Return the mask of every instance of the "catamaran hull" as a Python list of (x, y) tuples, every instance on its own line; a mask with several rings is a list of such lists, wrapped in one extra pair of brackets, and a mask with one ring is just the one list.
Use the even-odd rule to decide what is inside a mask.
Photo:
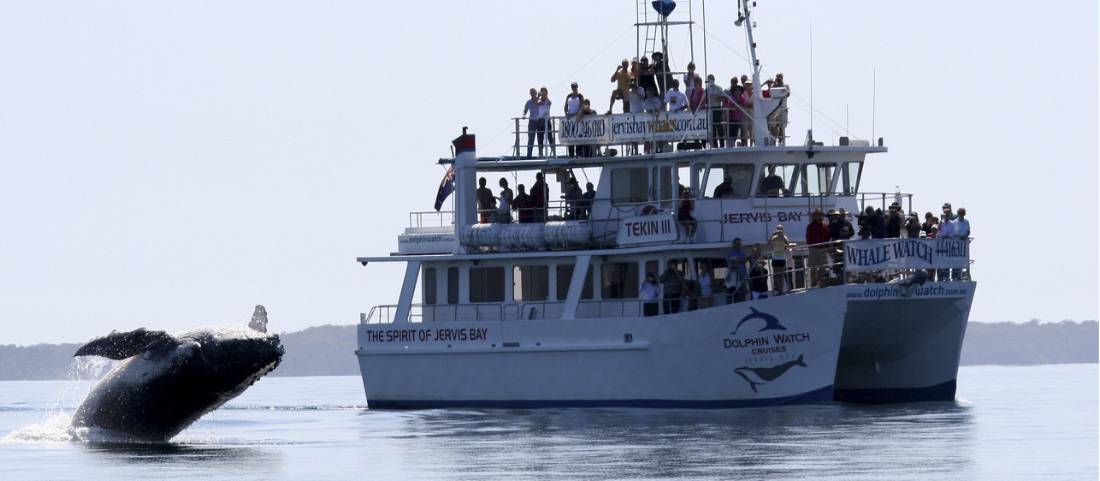
[(369, 408), (409, 409), (455, 407), (524, 408), (583, 406), (713, 408), (747, 407), (832, 400), (837, 359), (844, 319), (844, 290), (838, 287), (814, 290), (770, 299), (726, 305), (665, 316), (495, 321), (447, 321), (359, 325), (358, 355)]
[(934, 283), (906, 288), (888, 284), (847, 285), (848, 300), (835, 384), (835, 400), (862, 403), (887, 403), (933, 401), (949, 401), (955, 398), (957, 374), (968, 317), (976, 285), (972, 282)]

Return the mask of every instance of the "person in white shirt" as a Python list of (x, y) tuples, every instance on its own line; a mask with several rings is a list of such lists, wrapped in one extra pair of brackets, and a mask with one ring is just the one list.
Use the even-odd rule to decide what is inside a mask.
[(639, 296), (642, 301), (643, 311), (643, 315), (647, 317), (657, 315), (659, 311), (657, 301), (660, 297), (660, 289), (657, 283), (657, 279), (655, 274), (651, 272), (647, 272), (645, 279), (640, 287)]
[(957, 229), (956, 218), (954, 214), (950, 203), (945, 203), (943, 206), (942, 214), (940, 219), (937, 237), (946, 238), (956, 237), (957, 233)]
[(669, 112), (677, 112), (685, 110), (688, 108), (688, 103), (686, 95), (679, 91), (679, 81), (673, 78), (671, 81), (669, 90), (665, 93), (665, 103), (667, 103)]
[(645, 113), (657, 113), (664, 110), (664, 104), (661, 97), (660, 97), (655, 89), (651, 88), (652, 89), (647, 89), (644, 103), (645, 105)]
[[(578, 118), (583, 110), (583, 106), (585, 99), (583, 95), (578, 90), (578, 84), (575, 82), (571, 82), (571, 92), (567, 95), (564, 107), (564, 116)], [(567, 155), (573, 158), (576, 154), (576, 148), (572, 145), (567, 145)]]
[(511, 212), (511, 208), (513, 201), (513, 191), (509, 188), (507, 179), (502, 177), (499, 181), (499, 185), (502, 189), (499, 198), (496, 214), (495, 223), (512, 223)]
[(536, 106), (534, 115), (536, 122), (537, 137), (539, 148), (539, 156), (544, 157), (544, 138), (548, 140), (551, 153), (553, 153), (555, 143), (552, 130), (550, 130), (550, 109), (552, 103), (549, 98), (548, 89), (542, 86), (539, 93), (539, 99)]

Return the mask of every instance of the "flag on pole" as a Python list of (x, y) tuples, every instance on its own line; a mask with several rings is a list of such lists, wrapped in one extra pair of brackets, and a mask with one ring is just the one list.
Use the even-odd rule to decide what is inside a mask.
[(453, 165), (448, 168), (448, 169), (439, 186), (435, 202), (434, 207), (437, 212), (440, 211), (443, 204), (446, 199), (454, 190), (454, 180), (455, 174)]

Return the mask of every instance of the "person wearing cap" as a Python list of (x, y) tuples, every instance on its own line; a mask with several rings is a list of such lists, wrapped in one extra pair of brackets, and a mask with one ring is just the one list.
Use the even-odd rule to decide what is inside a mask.
[(942, 214), (940, 218), (939, 225), (938, 237), (943, 237), (948, 238), (956, 236), (956, 228), (955, 215), (952, 211), (952, 207), (950, 203), (945, 203), (942, 208)]
[(752, 131), (752, 111), (754, 103), (753, 94), (753, 86), (746, 76), (742, 74), (741, 81), (742, 88), (740, 96), (734, 100), (741, 107), (737, 110), (741, 112), (740, 133), (740, 142), (741, 146), (748, 146), (755, 141)]
[(785, 233), (783, 225), (777, 224), (771, 236), (769, 237), (768, 244), (771, 249), (772, 289), (776, 295), (781, 295), (787, 291), (786, 280), (787, 250), (790, 246), (791, 242)]
[(623, 106), (623, 113), (630, 112), (629, 102), (630, 86), (632, 77), (629, 71), (629, 61), (624, 58), (611, 77), (610, 81), (616, 85), (611, 94), (609, 106), (606, 114), (611, 115), (616, 100), (622, 100)]
[[(584, 98), (583, 94), (579, 93), (579, 88), (577, 82), (571, 82), (571, 91), (567, 96), (564, 105), (564, 113), (566, 117), (572, 117), (577, 118), (583, 109)], [(568, 157), (574, 157), (576, 154), (576, 148), (572, 145), (567, 145), (567, 153)]]
[(890, 206), (886, 218), (886, 238), (900, 238), (902, 229), (903, 222), (900, 204), (897, 202), (893, 202)]
[(805, 236), (806, 243), (809, 248), (810, 283), (814, 286), (819, 286), (824, 274), (824, 267), (828, 262), (828, 255), (829, 229), (824, 220), (824, 213), (819, 209), (815, 209), (811, 216), (811, 221), (807, 224)]
[(666, 91), (666, 87), (672, 79), (668, 66), (663, 57), (663, 52), (654, 52), (652, 55), (653, 60), (652, 69), (656, 77), (657, 95), (662, 98)]

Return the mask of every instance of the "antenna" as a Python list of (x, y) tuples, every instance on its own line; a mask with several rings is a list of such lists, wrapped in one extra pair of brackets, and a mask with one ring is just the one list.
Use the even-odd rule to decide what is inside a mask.
[(873, 69), (873, 77), (872, 100), (872, 135), (870, 140), (873, 144), (875, 141), (875, 121), (876, 105), (877, 83), (877, 73), (876, 69)]
[(809, 28), (809, 41), (810, 45), (809, 50), (809, 56), (810, 70), (809, 74), (810, 88), (810, 125), (809, 134), (812, 143), (813, 134), (812, 133), (814, 124), (813, 121), (814, 117), (813, 96), (813, 43), (812, 22), (811, 20)]
[(846, 113), (845, 134), (846, 136), (850, 137), (850, 125), (849, 120), (850, 122), (849, 111), (849, 104), (846, 103)]

